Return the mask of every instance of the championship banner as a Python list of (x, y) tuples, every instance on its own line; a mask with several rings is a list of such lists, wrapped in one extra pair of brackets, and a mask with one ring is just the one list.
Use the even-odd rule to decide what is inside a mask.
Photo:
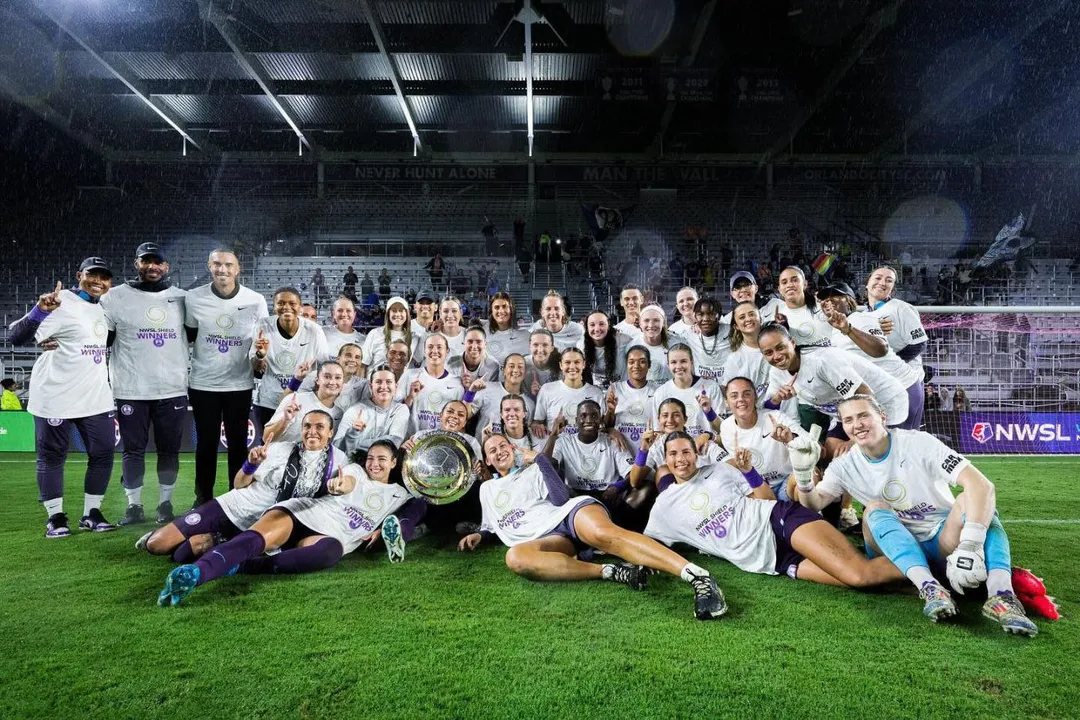
[(35, 448), (35, 430), (33, 416), (24, 411), (5, 411), (0, 413), (0, 452), (33, 452)]
[(960, 412), (959, 450), (966, 454), (991, 454), (995, 453), (1024, 454), (1080, 454), (1080, 413), (971, 412)]

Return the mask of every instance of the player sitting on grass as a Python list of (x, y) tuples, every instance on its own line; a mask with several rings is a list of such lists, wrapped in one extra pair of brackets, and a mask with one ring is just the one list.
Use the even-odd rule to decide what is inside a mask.
[(688, 544), (702, 552), (725, 559), (747, 572), (767, 574), (786, 574), (792, 578), (831, 585), (863, 588), (903, 579), (903, 574), (886, 558), (866, 559), (834, 528), (818, 514), (790, 501), (777, 501), (769, 486), (753, 466), (751, 449), (734, 444), (732, 461), (698, 466), (696, 448), (690, 434), (676, 431), (665, 441), (665, 463), (658, 471), (660, 493), (652, 510), (645, 534), (669, 545), (679, 542)]
[(189, 563), (212, 547), (223, 538), (230, 538), (251, 527), (268, 508), (291, 497), (307, 497), (325, 494), (333, 489), (334, 493), (348, 492), (351, 488), (342, 490), (339, 482), (333, 482), (335, 475), (347, 462), (343, 452), (329, 444), (332, 433), (332, 419), (326, 411), (312, 410), (303, 416), (300, 442), (294, 444), (272, 443), (272, 436), (265, 437), (266, 444), (252, 448), (247, 460), (234, 479), (234, 489), (182, 515), (171, 523), (141, 537), (135, 546), (156, 555), (171, 554), (175, 562)]
[[(984, 616), (1001, 624), (1004, 631), (1033, 637), (1039, 630), (1027, 617), (1013, 589), (1008, 538), (996, 514), (994, 485), (967, 460), (926, 432), (888, 428), (886, 415), (878, 401), (867, 395), (856, 395), (841, 402), (837, 408), (845, 432), (856, 443), (851, 452), (833, 460), (815, 488), (811, 474), (821, 448), (813, 437), (796, 438), (788, 445), (798, 484), (800, 502), (809, 509), (819, 510), (847, 492), (864, 505), (863, 530), (868, 556), (886, 555), (918, 589), (925, 602), (924, 613), (934, 621), (955, 615), (958, 611), (950, 594), (932, 575), (929, 564), (945, 562), (945, 575), (955, 591), (961, 594), (985, 583), (989, 597), (982, 610)], [(964, 490), (954, 498), (949, 487), (958, 485)]]
[[(482, 484), (479, 489), (484, 518), (479, 532), (466, 535), (459, 543), (459, 550), (474, 550), (482, 541), (496, 536), (510, 548), (504, 560), (511, 571), (528, 579), (554, 581), (607, 580), (624, 583), (639, 591), (647, 585), (647, 567), (680, 577), (692, 585), (695, 593), (695, 616), (703, 620), (722, 616), (727, 608), (723, 596), (707, 570), (691, 563), (654, 540), (618, 527), (612, 523), (602, 504), (590, 496), (569, 497), (568, 488), (545, 455), (517, 448), (504, 437), (496, 434), (484, 440), (485, 460), (499, 476)], [(577, 560), (578, 553), (590, 547), (600, 550), (629, 562), (601, 565)]]
[[(316, 497), (293, 497), (273, 506), (250, 528), (190, 564), (181, 565), (170, 572), (158, 600), (160, 607), (179, 605), (194, 588), (222, 576), (240, 572), (246, 574), (292, 574), (318, 571), (333, 566), (346, 554), (365, 544), (370, 547), (383, 538), (391, 562), (403, 561), (405, 540), (410, 538), (425, 509), (425, 503), (411, 498), (403, 486), (388, 483), (390, 472), (396, 465), (396, 448), (388, 441), (377, 441), (370, 448), (365, 461), (366, 474), (356, 465), (345, 466), (331, 482), (341, 484), (335, 490), (354, 485), (350, 492)], [(269, 556), (262, 553), (284, 547), (281, 552)], [(392, 514), (403, 506), (405, 510), (400, 517)]]

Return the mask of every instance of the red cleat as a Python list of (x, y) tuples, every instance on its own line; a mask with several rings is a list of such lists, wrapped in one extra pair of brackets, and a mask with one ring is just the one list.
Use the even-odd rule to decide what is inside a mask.
[(1046, 595), (1046, 589), (1042, 579), (1034, 575), (1030, 570), (1019, 567), (1012, 567), (1012, 580), (1013, 588), (1017, 595), (1026, 595), (1036, 597)]
[(1034, 596), (1020, 593), (1018, 596), (1025, 609), (1046, 619), (1056, 621), (1061, 618), (1058, 606), (1052, 597), (1044, 595), (1040, 595)]

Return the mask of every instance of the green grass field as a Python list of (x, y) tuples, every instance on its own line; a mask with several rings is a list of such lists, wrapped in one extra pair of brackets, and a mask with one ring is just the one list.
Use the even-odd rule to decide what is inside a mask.
[[(1080, 497), (1073, 491), (1080, 459), (993, 458), (977, 462), (998, 487), (998, 506), (1012, 541), (1014, 563), (1034, 568), (1061, 603), (1066, 620), (1040, 623), (1041, 634), (1033, 640), (1009, 636), (980, 616), (977, 601), (962, 602), (960, 620), (937, 627), (922, 617), (920, 600), (910, 595), (859, 594), (780, 578), (744, 574), (716, 558), (691, 557), (713, 570), (731, 605), (729, 616), (707, 624), (693, 619), (690, 588), (670, 577), (654, 577), (646, 593), (607, 583), (537, 585), (507, 572), (501, 547), (464, 555), (427, 537), (410, 546), (405, 564), (390, 566), (383, 553), (347, 556), (334, 570), (301, 577), (231, 577), (198, 590), (179, 608), (159, 609), (154, 602), (171, 563), (133, 550), (139, 529), (45, 541), (44, 514), (37, 502), (32, 455), (0, 454), (0, 718), (258, 718), (747, 717), (972, 718), (976, 717), (1080, 717), (1080, 631), (1075, 623), (1080, 587)], [(67, 511), (74, 525), (81, 511), (83, 461), (69, 462)], [(104, 510), (115, 521), (123, 512), (118, 462)], [(183, 458), (177, 508), (191, 500), (192, 464)], [(147, 509), (156, 503), (157, 485), (147, 482)]]

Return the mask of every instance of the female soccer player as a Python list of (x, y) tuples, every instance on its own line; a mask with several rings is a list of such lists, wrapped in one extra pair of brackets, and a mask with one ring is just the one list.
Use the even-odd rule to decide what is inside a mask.
[[(733, 310), (729, 336), (730, 354), (724, 365), (723, 378), (748, 377), (753, 383), (760, 402), (764, 402), (769, 383), (770, 366), (765, 360), (758, 345), (758, 334), (762, 324), (760, 312), (753, 301), (740, 302)], [(789, 402), (793, 411), (795, 405)]]
[[(753, 303), (758, 308), (760, 317), (765, 321), (770, 321), (774, 319), (777, 310), (784, 302), (778, 298), (770, 298), (758, 307), (758, 286), (754, 274), (744, 270), (734, 272), (729, 281), (730, 295), (735, 305), (745, 302)], [(733, 323), (733, 311), (720, 319), (721, 324), (729, 325)]]
[(698, 376), (712, 379), (722, 384), (724, 364), (730, 352), (726, 330), (722, 328), (719, 319), (721, 307), (717, 299), (705, 295), (695, 303), (695, 314), (698, 332), (684, 335), (681, 340), (692, 349), (695, 362), (693, 372)]
[(644, 297), (640, 289), (634, 285), (624, 285), (620, 292), (619, 303), (624, 312), (624, 319), (615, 325), (615, 330), (629, 337), (635, 337), (640, 335), (639, 322), (640, 312), (644, 301)]
[(668, 365), (672, 378), (657, 388), (654, 397), (654, 403), (657, 407), (669, 398), (678, 398), (689, 411), (694, 410), (686, 422), (685, 431), (695, 437), (703, 433), (717, 433), (722, 422), (713, 408), (721, 408), (724, 402), (721, 388), (715, 380), (697, 376), (693, 373), (694, 359), (690, 347), (682, 342), (672, 346), (668, 352)]
[[(363, 399), (368, 399), (370, 395), (367, 378), (360, 374), (360, 370), (362, 363), (362, 348), (358, 345), (351, 343), (346, 343), (341, 345), (337, 352), (336, 361), (343, 371), (342, 387), (336, 403), (342, 412)], [(313, 391), (318, 374), (309, 372), (311, 368), (301, 363), (298, 367), (298, 372), (294, 373), (294, 377), (301, 381), (298, 392)], [(300, 368), (304, 368), (303, 375), (299, 374)], [(290, 382), (290, 387), (295, 383)]]
[(445, 296), (439, 306), (439, 314), (440, 332), (446, 337), (449, 349), (449, 357), (456, 357), (463, 354), (465, 346), (465, 331), (461, 324), (462, 316), (460, 300), (453, 296)]
[(290, 287), (284, 287), (274, 292), (272, 303), (274, 314), (257, 322), (253, 334), (254, 340), (249, 351), (253, 372), (262, 379), (252, 400), (259, 433), (274, 414), (298, 365), (304, 362), (314, 363), (327, 357), (326, 340), (319, 325), (299, 316), (301, 301), (299, 291)]
[(486, 333), (482, 327), (476, 325), (468, 329), (465, 333), (464, 350), (462, 355), (458, 356), (449, 355), (446, 364), (450, 372), (458, 376), (463, 386), (467, 388), (474, 379), (497, 381), (500, 374), (500, 363), (488, 355), (487, 348)]
[[(265, 426), (264, 433), (273, 436), (275, 442), (284, 442), (291, 445), (300, 441), (300, 422), (296, 421), (297, 417), (302, 417), (312, 410), (319, 409), (326, 411), (337, 425), (344, 412), (337, 402), (342, 389), (344, 373), (340, 364), (335, 361), (326, 361), (319, 366), (316, 373), (317, 379), (312, 391), (300, 391), (291, 393), (281, 400), (274, 414)], [(290, 389), (299, 385), (302, 379), (294, 377), (290, 382)], [(307, 375), (307, 363), (303, 363), (298, 372)]]
[(402, 340), (408, 345), (409, 351), (406, 362), (413, 357), (418, 344), (418, 338), (414, 335), (409, 314), (409, 305), (404, 298), (394, 296), (387, 301), (383, 329), (376, 328), (368, 334), (363, 347), (364, 367), (363, 372), (367, 375), (367, 370), (387, 362), (387, 349), (393, 341)]
[(895, 290), (897, 275), (895, 270), (889, 266), (879, 266), (872, 271), (866, 283), (867, 303), (866, 308), (880, 323), (889, 345), (899, 357), (910, 365), (922, 376), (923, 370), (921, 355), (926, 346), (927, 336), (918, 311), (907, 302), (892, 297)]
[[(570, 347), (563, 351), (560, 361), (561, 379), (550, 382), (542, 386), (537, 396), (532, 425), (532, 434), (538, 438), (546, 438), (558, 417), (561, 413), (565, 418), (576, 418), (578, 404), (585, 399), (590, 399), (599, 403), (603, 401), (603, 393), (599, 388), (585, 382), (583, 378), (584, 364), (584, 354), (575, 347)], [(577, 431), (575, 423), (569, 423), (563, 432), (572, 433)]]
[(655, 385), (647, 381), (651, 356), (647, 349), (639, 345), (634, 345), (625, 352), (627, 375), (626, 380), (615, 383), (609, 388), (606, 397), (605, 426), (614, 428), (619, 431), (635, 451), (638, 449), (642, 435), (646, 430), (652, 410), (655, 393)]
[(737, 446), (745, 449), (751, 453), (755, 469), (759, 472), (779, 500), (789, 500), (788, 484), (794, 481), (791, 464), (786, 446), (791, 439), (803, 434), (801, 428), (793, 430), (788, 427), (794, 421), (775, 410), (759, 410), (756, 388), (748, 377), (731, 377), (724, 389), (726, 401), (733, 414), (721, 422), (720, 435), (723, 445), (728, 451)]
[(438, 426), (438, 418), (448, 400), (460, 399), (464, 392), (460, 377), (450, 372), (445, 366), (448, 349), (446, 339), (439, 333), (432, 333), (426, 336), (424, 348), (426, 361), (424, 367), (406, 370), (398, 384), (395, 400), (403, 403), (411, 409), (410, 433), (434, 429)]
[(84, 510), (78, 528), (98, 532), (115, 530), (116, 526), (105, 519), (100, 507), (110, 479), (114, 454), (114, 402), (105, 361), (107, 352), (107, 322), (99, 301), (111, 288), (113, 275), (101, 258), (91, 257), (82, 262), (76, 276), (78, 290), (64, 290), (59, 281), (53, 291), (42, 295), (30, 312), (10, 327), (8, 338), (13, 346), (52, 339), (58, 347), (41, 353), (34, 364), (30, 381), (28, 411), (35, 419), (38, 495), (48, 516), (45, 537), (52, 539), (71, 535), (67, 517), (63, 510), (64, 469), (73, 425), (77, 428), (87, 447), (87, 466), (84, 478)]
[[(954, 615), (958, 612), (949, 592), (936, 581), (930, 570), (931, 561), (940, 568), (943, 559), (948, 583), (960, 594), (984, 584), (989, 597), (981, 609), (984, 616), (1000, 624), (1005, 632), (1033, 636), (1039, 631), (1027, 617), (1013, 589), (1009, 540), (997, 516), (994, 485), (965, 458), (928, 433), (914, 430), (889, 429), (886, 409), (870, 395), (856, 395), (841, 401), (838, 410), (845, 431), (858, 448), (831, 462), (817, 486), (809, 475), (797, 471), (800, 503), (812, 510), (819, 510), (847, 492), (864, 505), (863, 531), (869, 556), (885, 555), (919, 590), (927, 617), (934, 621)], [(793, 465), (805, 467), (818, 451), (815, 443), (791, 442)], [(954, 498), (950, 487), (961, 486), (962, 492)]]
[(568, 307), (564, 297), (554, 290), (550, 290), (543, 299), (540, 312), (542, 319), (533, 324), (532, 330), (543, 328), (548, 330), (552, 335), (555, 346), (561, 352), (568, 348), (578, 346), (584, 335), (584, 329), (580, 323), (570, 320)]
[(807, 348), (806, 353), (815, 351), (820, 348), (830, 346), (833, 329), (810, 291), (803, 270), (794, 266), (789, 266), (780, 273), (778, 284), (778, 292), (784, 304), (776, 309), (775, 321), (786, 324), (795, 345), (800, 348)]
[[(274, 505), (250, 528), (191, 563), (175, 568), (169, 575), (158, 602), (162, 607), (179, 605), (195, 587), (235, 572), (247, 574), (294, 574), (312, 572), (332, 567), (346, 554), (366, 543), (370, 547), (383, 538), (391, 563), (404, 560), (404, 548), (426, 508), (423, 502), (410, 497), (405, 487), (388, 483), (390, 472), (396, 465), (396, 448), (386, 441), (379, 441), (371, 450), (365, 463), (366, 472), (354, 464), (343, 469), (341, 479), (350, 478), (354, 486), (351, 491), (316, 497), (295, 497)], [(392, 514), (402, 507), (402, 519)], [(279, 549), (279, 553), (268, 555), (262, 553)]]
[(676, 296), (676, 308), (680, 318), (668, 327), (669, 334), (683, 337), (698, 332), (694, 310), (695, 305), (699, 297), (696, 288), (686, 286), (679, 290)]
[(535, 329), (530, 333), (529, 348), (530, 353), (526, 360), (526, 384), (530, 393), (535, 397), (539, 394), (540, 388), (558, 378), (560, 370), (561, 353), (555, 348), (553, 336), (547, 329)]
[(657, 385), (670, 379), (670, 372), (667, 365), (667, 355), (670, 340), (666, 327), (666, 316), (662, 308), (657, 305), (648, 305), (642, 310), (639, 320), (641, 330), (640, 345), (648, 350), (650, 354), (650, 361), (649, 380)]
[(373, 371), (369, 386), (370, 398), (351, 406), (346, 410), (337, 426), (334, 444), (346, 453), (349, 458), (359, 461), (377, 440), (388, 440), (399, 447), (407, 436), (411, 410), (402, 403), (393, 401), (397, 390), (397, 382), (389, 365), (382, 365)]
[[(516, 448), (501, 435), (493, 435), (484, 442), (485, 460), (500, 476), (481, 484), (480, 495), (483, 512), (482, 531), (463, 537), (458, 545), (460, 550), (474, 550), (485, 540), (496, 536), (511, 549), (506, 553), (506, 563), (510, 571), (530, 579), (552, 581), (606, 580), (624, 583), (635, 589), (644, 589), (647, 581), (647, 567), (679, 577), (692, 585), (695, 595), (695, 617), (704, 620), (720, 617), (727, 609), (723, 596), (708, 572), (652, 540), (614, 525), (600, 503), (588, 496), (570, 499), (568, 489), (545, 455)], [(578, 552), (588, 546), (628, 561), (624, 563), (600, 565), (577, 560)]]
[(518, 320), (515, 306), (512, 296), (508, 293), (500, 291), (491, 296), (488, 306), (488, 317), (486, 329), (488, 336), (488, 352), (497, 362), (501, 362), (509, 353), (519, 353), (526, 357), (529, 353), (530, 332), (518, 328)]
[(720, 463), (699, 467), (693, 440), (686, 433), (675, 433), (665, 441), (665, 464), (660, 468), (659, 493), (644, 534), (669, 545), (678, 542), (686, 543), (705, 553), (725, 559), (744, 571), (772, 575), (785, 574), (792, 578), (831, 585), (861, 588), (874, 586), (903, 578), (896, 566), (885, 558), (870, 560), (861, 555), (844, 536), (816, 513), (808, 511), (797, 503), (777, 500), (752, 463), (749, 449), (736, 447), (732, 464)]
[[(586, 361), (585, 380), (605, 390), (613, 383), (625, 377), (622, 352), (627, 344), (631, 341), (629, 337), (611, 326), (607, 313), (594, 309), (586, 318), (586, 333), (581, 345)], [(635, 327), (636, 334), (641, 335)]]
[[(642, 486), (648, 479), (664, 462), (664, 440), (673, 433), (685, 431), (687, 415), (687, 410), (682, 401), (675, 398), (670, 398), (657, 406), (656, 428), (649, 427), (642, 436), (641, 442), (628, 477), (631, 486), (636, 488)], [(727, 450), (712, 441), (708, 434), (702, 434), (695, 438), (695, 445), (698, 451), (700, 464), (716, 463), (724, 461), (730, 456)]]
[[(539, 449), (544, 444), (532, 436), (527, 426), (528, 418), (532, 416), (526, 403), (530, 401), (527, 396), (517, 395), (505, 395), (500, 402), (500, 418), (503, 435), (515, 446), (527, 449)], [(490, 434), (494, 434), (492, 426), (492, 432), (488, 432), (488, 426), (485, 426), (484, 439)]]
[[(500, 383), (479, 378), (472, 381), (463, 397), (464, 401), (472, 405), (471, 415), (478, 415), (475, 436), (482, 441), (484, 429), (490, 424), (492, 432), (498, 433), (503, 431), (501, 419), (501, 402), (506, 395), (525, 396), (525, 359), (519, 354), (513, 353), (506, 356), (501, 369), (501, 374), (504, 380)], [(527, 416), (531, 417), (535, 404), (531, 399), (525, 397)]]

